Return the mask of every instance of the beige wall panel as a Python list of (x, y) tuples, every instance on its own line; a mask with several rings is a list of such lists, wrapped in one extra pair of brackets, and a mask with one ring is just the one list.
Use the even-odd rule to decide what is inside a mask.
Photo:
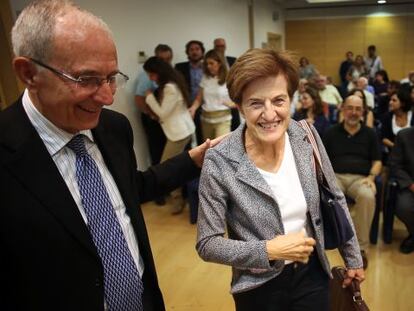
[(405, 59), (403, 69), (403, 73), (404, 77), (406, 77), (408, 72), (410, 71), (414, 71), (414, 17), (412, 16), (407, 16), (406, 19), (406, 27), (405, 48)]
[(384, 66), (390, 77), (396, 78), (397, 80), (401, 78), (403, 74), (405, 58), (405, 51), (406, 25), (407, 20), (406, 16), (390, 16), (386, 17), (366, 18), (366, 45), (373, 44), (377, 46), (378, 55), (380, 55), (383, 61)]
[(333, 77), (335, 82), (339, 84), (339, 77), (338, 72), (340, 63), (344, 59), (344, 55), (347, 50), (353, 51), (354, 55), (360, 54), (365, 56), (368, 45), (373, 44), (377, 46), (378, 54), (382, 57), (385, 68), (389, 73), (390, 77), (398, 80), (405, 76), (410, 69), (414, 69), (414, 16), (389, 16), (385, 17), (366, 17), (287, 21), (286, 26), (286, 49), (294, 49), (309, 57), (322, 73)]
[[(301, 21), (295, 25), (290, 29), (291, 38), (288, 44), (290, 50), (297, 52), (299, 57), (304, 56), (308, 58), (312, 64), (313, 64), (321, 71), (325, 69), (326, 47), (325, 48), (326, 29), (325, 20), (304, 20), (306, 21)], [(290, 37), (287, 33), (286, 38)]]
[(363, 53), (363, 48), (365, 40), (365, 18), (344, 18), (340, 19), (326, 19), (326, 38), (325, 43), (326, 51), (326, 74), (332, 76), (335, 82), (339, 84), (339, 69), (340, 63), (344, 60), (346, 52), (350, 50), (356, 55)]

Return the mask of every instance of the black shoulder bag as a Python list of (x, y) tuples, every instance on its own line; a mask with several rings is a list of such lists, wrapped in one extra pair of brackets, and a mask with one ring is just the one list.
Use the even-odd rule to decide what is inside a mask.
[(320, 199), (320, 208), (323, 221), (324, 231), (325, 249), (335, 249), (344, 244), (354, 236), (354, 232), (343, 209), (338, 201), (338, 199), (331, 191), (324, 174), (322, 167), (320, 155), (316, 141), (309, 125), (304, 119), (298, 122), (306, 132), (308, 139), (312, 146), (314, 156), (313, 162), (315, 167), (318, 180)]

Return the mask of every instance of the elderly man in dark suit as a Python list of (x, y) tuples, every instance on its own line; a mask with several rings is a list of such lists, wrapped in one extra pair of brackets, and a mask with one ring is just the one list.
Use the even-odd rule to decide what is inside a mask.
[(165, 310), (142, 213), (138, 204), (152, 199), (163, 192), (169, 191), (197, 175), (208, 143), (191, 150), (145, 172), (137, 172), (130, 124), (123, 115), (103, 108), (113, 103), (115, 91), (124, 85), (128, 77), (119, 71), (116, 50), (110, 31), (103, 21), (66, 0), (40, 0), (32, 3), (22, 11), (12, 30), (13, 48), (16, 56), (13, 62), (16, 73), (27, 88), (16, 103), (0, 114), (0, 200), (1, 278), (6, 287), (0, 292), (1, 310)]
[(236, 60), (236, 58), (231, 56), (227, 56), (225, 55), (226, 47), (226, 42), (224, 38), (216, 38), (213, 43), (214, 43), (214, 50), (222, 54), (225, 59), (227, 63), (228, 68), (229, 68), (233, 65)]
[(400, 247), (400, 251), (403, 253), (408, 254), (414, 251), (414, 142), (414, 128), (412, 127), (407, 129), (401, 130), (397, 135), (390, 159), (390, 163), (391, 173), (398, 183), (399, 189), (397, 197), (396, 212), (399, 219), (406, 225), (409, 235), (406, 239), (404, 239)]
[[(228, 69), (235, 63), (236, 59), (235, 57), (225, 55), (226, 47), (226, 42), (224, 38), (216, 38), (213, 43), (214, 43), (214, 50), (222, 54), (226, 62)], [(232, 131), (236, 129), (240, 124), (240, 117), (238, 109), (231, 109), (232, 118), (231, 123), (231, 129)]]

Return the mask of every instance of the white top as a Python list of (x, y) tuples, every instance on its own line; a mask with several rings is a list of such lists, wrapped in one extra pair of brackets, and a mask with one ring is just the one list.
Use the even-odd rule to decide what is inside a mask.
[(407, 114), (407, 122), (405, 126), (403, 127), (399, 127), (396, 122), (396, 118), (395, 114), (393, 114), (392, 119), (392, 130), (394, 135), (397, 135), (399, 131), (405, 128), (407, 128), (411, 126), (412, 112), (413, 111), (408, 111)]
[(374, 101), (374, 95), (368, 91), (367, 90), (363, 90), (366, 100), (366, 103), (369, 108), (374, 109), (375, 104)]
[(364, 61), (369, 74), (370, 78), (375, 78), (375, 76), (376, 72), (383, 69), (383, 65), (380, 56), (376, 56), (375, 58), (365, 57)]
[(193, 120), (185, 102), (181, 92), (176, 84), (172, 83), (168, 83), (164, 86), (162, 100), (160, 104), (152, 93), (146, 97), (146, 102), (153, 111), (160, 119), (160, 124), (168, 140), (173, 141), (179, 141), (189, 136), (195, 132), (195, 126)]
[[(57, 167), (69, 190), (74, 200), (85, 223), (88, 223), (87, 217), (82, 204), (76, 177), (76, 157), (74, 152), (66, 145), (75, 135), (66, 132), (60, 129), (53, 124), (40, 113), (33, 104), (26, 88), (22, 100), (24, 109), (34, 127), (38, 133)], [(104, 161), (101, 153), (93, 139), (92, 132), (89, 130), (79, 132), (88, 137), (85, 141), (86, 150), (94, 160), (102, 176), (107, 191), (128, 246), (141, 277), (144, 271), (144, 263), (140, 255), (137, 240), (131, 222), (116, 184)]]
[(267, 172), (258, 168), (259, 171), (271, 189), (278, 204), (281, 215), (284, 228), (285, 234), (300, 232), (306, 232), (307, 212), (307, 205), (297, 170), (288, 134), (285, 132), (285, 146), (283, 158), (280, 168), (276, 173)]
[(203, 96), (204, 102), (201, 108), (206, 111), (216, 111), (229, 110), (230, 108), (223, 103), (226, 102), (231, 102), (231, 98), (230, 100), (228, 92), (225, 82), (223, 85), (219, 85), (217, 77), (208, 77), (204, 74), (200, 83), (200, 86), (203, 90)]
[(338, 105), (342, 103), (342, 98), (335, 86), (331, 85), (326, 85), (326, 88), (323, 90), (319, 90), (319, 94), (323, 102), (333, 105)]

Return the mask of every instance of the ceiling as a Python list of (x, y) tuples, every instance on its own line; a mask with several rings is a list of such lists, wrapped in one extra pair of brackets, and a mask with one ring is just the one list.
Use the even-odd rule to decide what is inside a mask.
[[(280, 5), (286, 9), (297, 9), (316, 8), (339, 7), (348, 7), (371, 6), (381, 6), (377, 2), (377, 0), (310, 0), (309, 2), (306, 0), (274, 0), (274, 2)], [(389, 6), (400, 4), (414, 4), (414, 0), (387, 0), (387, 3), (382, 5)], [(319, 2), (317, 3), (308, 3), (310, 2)]]

